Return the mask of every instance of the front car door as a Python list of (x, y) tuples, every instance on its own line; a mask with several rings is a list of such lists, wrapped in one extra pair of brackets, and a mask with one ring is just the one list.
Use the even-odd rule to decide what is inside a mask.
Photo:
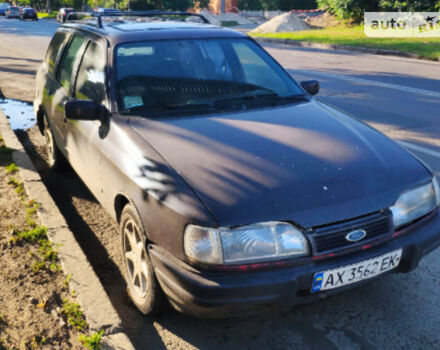
[[(81, 54), (85, 46), (86, 40), (83, 36), (75, 33), (72, 36), (64, 51), (57, 69), (56, 79), (53, 87), (55, 91), (51, 105), (51, 126), (56, 138), (58, 147), (64, 151), (66, 150), (65, 129), (66, 120), (65, 115), (64, 104), (72, 97), (73, 77), (81, 58)], [(67, 152), (62, 152), (69, 158), (70, 158)]]

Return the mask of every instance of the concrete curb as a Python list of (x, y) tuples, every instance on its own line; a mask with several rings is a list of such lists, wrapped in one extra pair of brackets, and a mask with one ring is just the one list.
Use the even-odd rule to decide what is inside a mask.
[(83, 310), (91, 330), (96, 331), (104, 329), (103, 344), (104, 348), (129, 350), (134, 348), (129, 339), (122, 331), (122, 322), (94, 271), (58, 208), (52, 199), (29, 157), (10, 126), (8, 120), (0, 108), (0, 130), (6, 146), (14, 150), (12, 154), (13, 160), (19, 168), (19, 173), (22, 178), (27, 194), (31, 199), (35, 199), (39, 204), (38, 214), (42, 224), (47, 227), (50, 240), (59, 247), (57, 250), (64, 273), (73, 275), (70, 281), (70, 288), (75, 291), (77, 299)]
[(343, 45), (310, 42), (306, 41), (295, 40), (285, 39), (273, 39), (269, 38), (253, 37), (253, 39), (259, 42), (264, 43), (269, 43), (282, 44), (290, 46), (312, 48), (332, 50), (337, 50), (371, 54), (401, 57), (422, 60), (432, 62), (436, 62), (440, 61), (440, 59), (432, 60), (424, 58), (417, 54), (409, 53), (396, 50), (390, 50), (358, 47)]

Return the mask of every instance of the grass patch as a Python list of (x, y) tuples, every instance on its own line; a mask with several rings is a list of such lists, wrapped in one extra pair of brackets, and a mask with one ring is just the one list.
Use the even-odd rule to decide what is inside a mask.
[(102, 336), (105, 330), (101, 330), (101, 331), (93, 333), (93, 334), (89, 336), (82, 334), (79, 339), (80, 339), (81, 343), (87, 348), (92, 350), (96, 350), (100, 349), (100, 344)]
[(222, 21), (221, 24), (222, 27), (229, 27), (238, 26), (239, 24), (238, 22), (234, 21)]
[(53, 11), (50, 13), (40, 12), (36, 13), (38, 14), (38, 18), (44, 19), (43, 18), (47, 19), (56, 18), (57, 12), (58, 11)]
[(10, 239), (14, 243), (19, 243), (23, 242), (34, 243), (47, 240), (47, 228), (43, 226), (29, 230), (19, 231), (15, 229), (14, 230), (12, 234), (14, 236)]
[(21, 199), (24, 199), (24, 186), (22, 182), (18, 181), (15, 177), (11, 177), (7, 183), (13, 187), (14, 187), (15, 192), (19, 195)]
[(0, 154), (7, 155), (11, 154), (13, 150), (10, 148), (4, 145), (0, 145)]
[(65, 300), (64, 298), (63, 303), (64, 301), (62, 313), (66, 316), (67, 320), (68, 323), (79, 331), (84, 331), (87, 327), (87, 323), (86, 323), (84, 315), (79, 305), (75, 302), (69, 302), (66, 298)]
[(12, 163), (7, 166), (6, 167), (6, 171), (8, 174), (12, 174), (16, 173), (19, 169), (18, 166), (14, 163)]
[[(49, 240), (47, 236), (47, 228), (43, 226), (39, 226), (28, 230), (19, 231), (14, 228), (10, 242), (12, 244), (33, 243), (38, 243), (39, 246), (38, 251), (38, 255), (30, 251), (30, 255), (36, 259), (32, 262), (31, 268), (34, 273), (38, 273), (42, 270), (49, 270), (54, 273), (59, 271), (61, 267), (58, 263), (58, 253), (54, 246)], [(35, 221), (31, 223), (36, 226)], [(31, 220), (29, 217), (27, 220)]]
[(417, 54), (424, 58), (433, 59), (440, 59), (440, 38), (371, 38), (366, 36), (362, 25), (352, 27), (344, 26), (322, 29), (282, 33), (251, 33), (250, 35), (257, 37), (294, 40), (333, 44), (380, 49), (396, 50), (411, 53)]
[(66, 289), (69, 285), (70, 281), (72, 277), (72, 274), (67, 274), (69, 275), (66, 275), (64, 280), (63, 283), (64, 287), (66, 287)]

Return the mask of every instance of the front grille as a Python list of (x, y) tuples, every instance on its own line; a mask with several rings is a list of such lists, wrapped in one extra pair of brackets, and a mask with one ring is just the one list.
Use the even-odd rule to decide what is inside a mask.
[[(365, 244), (393, 233), (393, 224), (392, 215), (390, 210), (384, 210), (358, 218), (323, 226), (315, 227), (308, 235), (312, 244), (312, 247), (315, 255), (319, 254), (328, 253), (338, 250)], [(367, 234), (365, 238), (359, 242), (349, 242), (345, 237), (349, 232), (359, 229), (365, 230)]]

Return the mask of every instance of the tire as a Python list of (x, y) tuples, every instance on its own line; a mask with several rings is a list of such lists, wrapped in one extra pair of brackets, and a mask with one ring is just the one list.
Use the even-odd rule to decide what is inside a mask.
[(67, 161), (62, 153), (57, 146), (51, 129), (49, 125), (46, 117), (44, 117), (44, 136), (46, 143), (46, 147), (48, 155), (48, 164), (51, 169), (57, 172), (61, 172), (67, 168)]
[(122, 211), (120, 223), (121, 246), (124, 269), (124, 277), (126, 281), (128, 294), (131, 300), (140, 311), (145, 315), (158, 315), (164, 312), (167, 305), (167, 301), (155, 276), (151, 260), (148, 254), (146, 234), (139, 216), (135, 208), (131, 204), (127, 204)]

